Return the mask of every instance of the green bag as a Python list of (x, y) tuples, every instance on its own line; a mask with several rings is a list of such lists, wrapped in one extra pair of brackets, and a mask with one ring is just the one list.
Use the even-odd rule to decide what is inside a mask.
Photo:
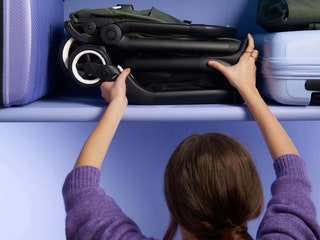
[(259, 0), (258, 4), (257, 15), (256, 19), (258, 24), (268, 31), (271, 32), (286, 31), (320, 29), (320, 0)]

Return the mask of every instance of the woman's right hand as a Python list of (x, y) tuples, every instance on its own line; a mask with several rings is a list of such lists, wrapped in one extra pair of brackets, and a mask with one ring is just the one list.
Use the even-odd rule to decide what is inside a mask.
[(230, 66), (226, 66), (216, 61), (208, 61), (208, 65), (216, 69), (222, 73), (228, 80), (232, 86), (233, 86), (238, 90), (241, 95), (249, 90), (256, 90), (256, 67), (255, 62), (258, 56), (258, 51), (254, 49), (254, 41), (251, 35), (252, 34), (248, 34), (248, 45), (245, 51), (240, 58), (237, 64)]
[(285, 154), (299, 154), (294, 144), (279, 122), (270, 110), (260, 95), (256, 87), (256, 68), (255, 61), (258, 55), (258, 51), (254, 49), (254, 42), (252, 36), (248, 33), (248, 46), (246, 50), (239, 59), (238, 63), (232, 66), (225, 66), (217, 62), (211, 61), (207, 64), (220, 71), (239, 92), (249, 108), (253, 116), (258, 124), (273, 159), (275, 159)]

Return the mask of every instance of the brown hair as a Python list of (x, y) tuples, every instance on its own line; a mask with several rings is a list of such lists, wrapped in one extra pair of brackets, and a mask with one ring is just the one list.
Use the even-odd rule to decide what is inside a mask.
[(167, 204), (171, 214), (171, 218), (169, 226), (163, 239), (170, 240), (174, 238), (179, 225), (199, 239), (228, 239), (233, 240), (248, 239), (252, 239), (247, 232), (246, 223), (250, 220), (259, 216), (263, 207), (263, 194), (260, 179), (253, 161), (247, 150), (236, 140), (226, 135), (215, 133), (207, 133), (209, 134), (194, 135), (187, 138), (179, 144), (169, 160), (165, 173), (164, 188)]

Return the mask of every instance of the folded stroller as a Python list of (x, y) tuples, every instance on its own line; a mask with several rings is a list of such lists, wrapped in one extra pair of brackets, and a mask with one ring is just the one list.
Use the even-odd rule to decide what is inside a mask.
[(70, 20), (66, 21), (65, 25), (68, 35), (61, 45), (59, 54), (62, 67), (79, 86), (95, 86), (104, 81), (111, 81), (115, 79), (122, 68), (130, 67), (133, 73), (127, 79), (127, 95), (130, 104), (181, 104), (204, 103), (236, 103), (242, 100), (222, 74), (208, 66), (207, 62), (212, 59), (227, 65), (232, 65), (236, 63), (247, 46), (247, 42), (236, 39), (236, 28), (199, 24), (179, 20), (154, 8), (149, 10), (135, 11), (132, 5), (120, 5), (114, 8), (94, 9), (84, 9), (70, 14)]

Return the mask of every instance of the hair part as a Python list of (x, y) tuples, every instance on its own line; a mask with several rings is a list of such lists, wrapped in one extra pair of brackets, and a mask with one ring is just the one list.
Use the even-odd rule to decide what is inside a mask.
[(179, 225), (199, 239), (252, 239), (245, 228), (248, 221), (259, 216), (263, 207), (263, 194), (260, 179), (253, 161), (247, 150), (235, 139), (225, 135), (217, 133), (208, 133), (200, 135), (192, 135), (181, 142), (173, 153), (167, 165), (164, 182), (164, 190), (168, 207), (171, 214), (171, 220), (166, 234), (164, 239), (167, 240), (173, 239)]

